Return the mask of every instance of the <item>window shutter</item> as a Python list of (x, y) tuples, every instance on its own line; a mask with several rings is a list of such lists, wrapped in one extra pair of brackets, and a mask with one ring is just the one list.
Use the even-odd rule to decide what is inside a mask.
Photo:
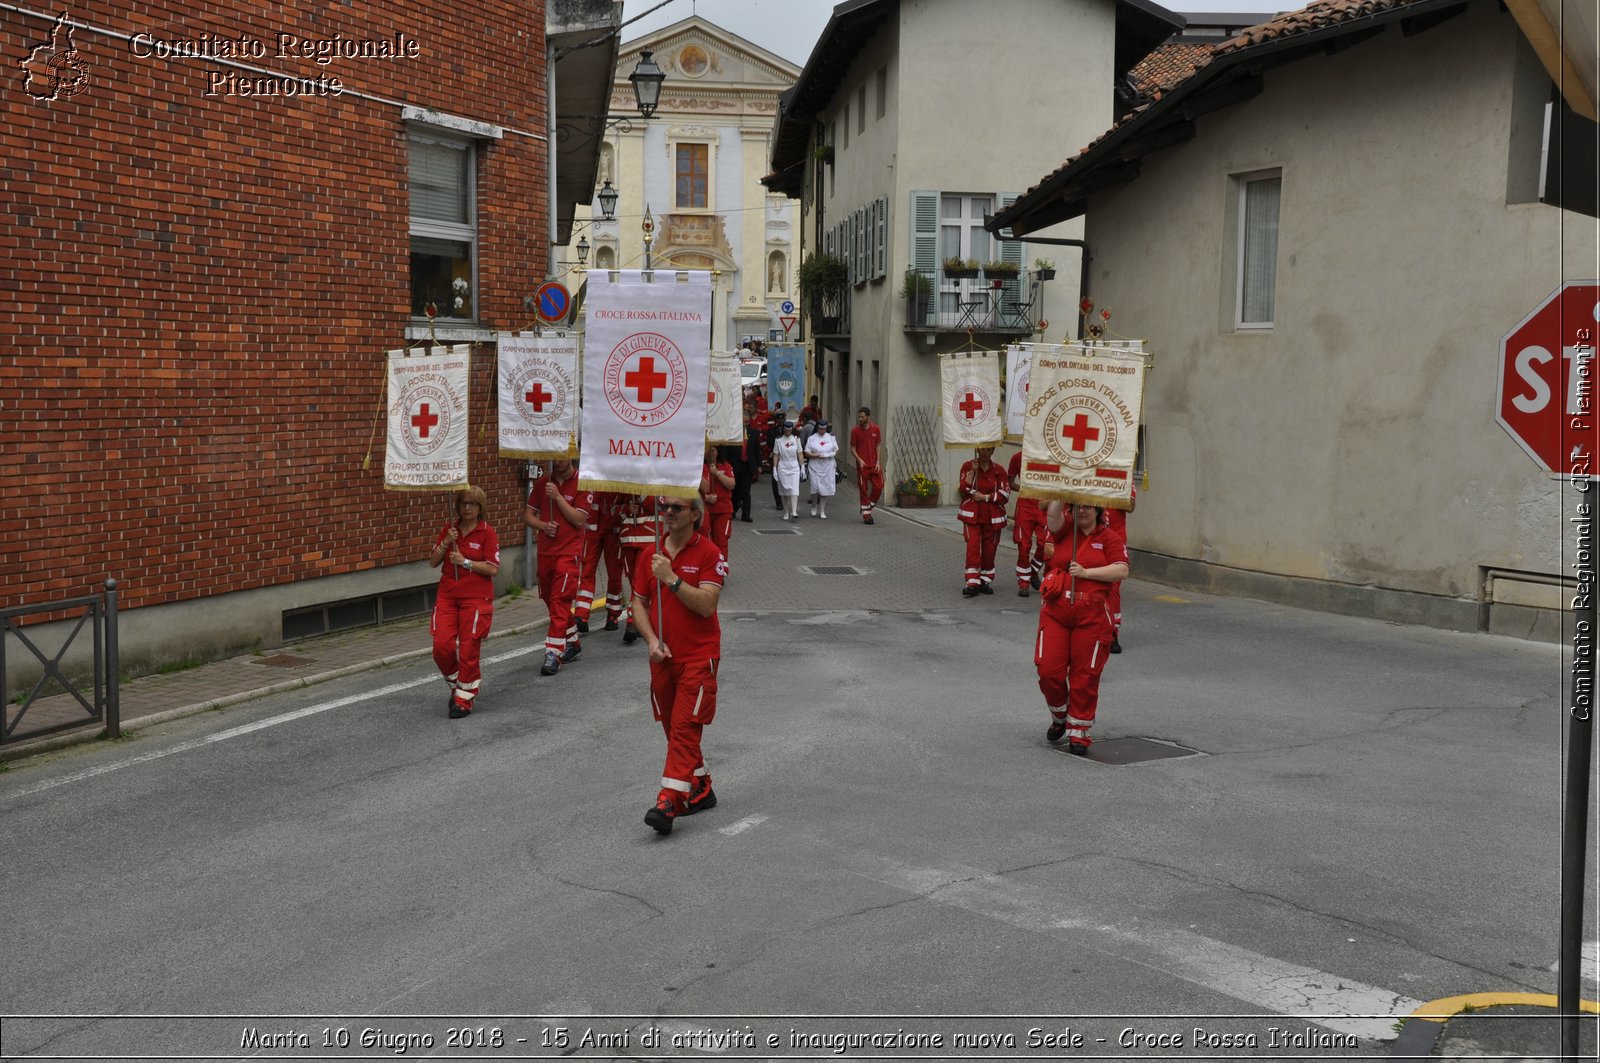
[[(1023, 263), (1024, 242), (1020, 240), (1001, 238), (999, 242), (999, 260), (1003, 262), (1014, 263), (1021, 267)], [(1005, 281), (1002, 286), (1003, 300), (1014, 302), (1020, 301), (1022, 288), (1020, 272), (1016, 278)], [(1011, 193), (1002, 193), (999, 198), (1002, 210), (1009, 208), (1020, 198), (1019, 194)]]
[(857, 237), (858, 283), (865, 283), (872, 278), (870, 243), (869, 238), (869, 208), (861, 208), (856, 211)]
[(465, 145), (450, 145), (413, 138), (409, 146), (410, 204), (413, 217), (429, 220), (461, 224), (469, 223), (466, 172), (469, 154)]
[(938, 268), (939, 209), (940, 193), (936, 191), (913, 191), (911, 206), (912, 221), (911, 246), (911, 264), (914, 269), (931, 273)]
[(875, 237), (875, 266), (874, 273), (875, 277), (882, 278), (887, 275), (887, 261), (886, 257), (887, 237), (887, 196), (881, 196), (876, 202), (877, 213)]
[(822, 249), (825, 254), (832, 255), (836, 254), (836, 227), (831, 227), (824, 231), (823, 238), (823, 247)]

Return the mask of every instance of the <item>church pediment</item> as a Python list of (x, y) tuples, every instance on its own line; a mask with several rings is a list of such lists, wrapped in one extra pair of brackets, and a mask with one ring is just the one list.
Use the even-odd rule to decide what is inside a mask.
[(622, 85), (637, 63), (641, 51), (649, 49), (667, 76), (667, 86), (679, 93), (742, 91), (760, 90), (769, 87), (776, 92), (786, 89), (798, 79), (801, 70), (780, 57), (697, 16), (694, 16), (624, 44), (617, 61), (617, 81)]

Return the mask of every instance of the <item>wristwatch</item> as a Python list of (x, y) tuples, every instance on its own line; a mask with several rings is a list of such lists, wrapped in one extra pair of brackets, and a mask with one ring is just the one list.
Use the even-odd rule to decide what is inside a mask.
[(676, 593), (683, 584), (683, 579), (680, 575), (670, 587), (669, 590)]

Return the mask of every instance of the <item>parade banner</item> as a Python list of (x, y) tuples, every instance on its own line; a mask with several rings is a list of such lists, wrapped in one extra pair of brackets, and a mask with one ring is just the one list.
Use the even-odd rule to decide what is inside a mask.
[(706, 272), (626, 271), (589, 273), (579, 463), (581, 489), (692, 497), (699, 492), (706, 438), (709, 379), (708, 331), (712, 306), (710, 274)]
[(1009, 442), (1018, 442), (1022, 439), (1031, 366), (1032, 345), (1011, 344), (1005, 348), (1007, 362), (1005, 390), (1005, 436)]
[(521, 336), (502, 332), (498, 337), (498, 388), (499, 456), (534, 459), (558, 459), (576, 457), (579, 401), (579, 350), (576, 336)]
[(742, 385), (737, 354), (730, 352), (711, 352), (708, 395), (708, 413), (705, 439), (710, 443), (742, 443), (744, 439)]
[(1026, 497), (1094, 505), (1123, 510), (1129, 509), (1142, 409), (1142, 392), (1147, 363), (1137, 347), (1072, 344), (1057, 346), (1039, 345), (1032, 349), (1030, 393), (1025, 420), (1019, 493)]
[(944, 445), (948, 449), (998, 445), (1002, 440), (1004, 427), (1000, 405), (999, 357), (991, 351), (979, 354), (941, 354), (941, 402)]
[(766, 347), (769, 409), (782, 411), (791, 415), (797, 413), (805, 403), (805, 347), (801, 345), (770, 345)]
[(384, 487), (396, 490), (449, 490), (468, 486), (468, 424), (469, 344), (450, 348), (434, 347), (428, 355), (408, 357), (404, 350), (388, 351), (387, 408), (387, 435)]

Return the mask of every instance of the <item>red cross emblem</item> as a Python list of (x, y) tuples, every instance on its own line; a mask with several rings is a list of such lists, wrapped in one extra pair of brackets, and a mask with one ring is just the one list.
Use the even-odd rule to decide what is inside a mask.
[(1100, 429), (1089, 426), (1086, 416), (1080, 411), (1071, 424), (1062, 426), (1061, 436), (1071, 442), (1073, 450), (1081, 452), (1086, 451), (1088, 443), (1096, 441), (1100, 438), (1101, 433)]
[(532, 405), (536, 413), (542, 413), (544, 404), (554, 399), (554, 394), (545, 390), (542, 382), (536, 381), (531, 389), (525, 396), (526, 401)]
[(641, 403), (647, 404), (653, 401), (656, 390), (666, 388), (668, 381), (667, 374), (655, 370), (655, 359), (649, 355), (640, 359), (637, 369), (624, 375), (624, 385), (634, 389)]
[(974, 420), (978, 412), (984, 409), (984, 404), (972, 391), (968, 391), (963, 401), (957, 405), (968, 421)]
[(428, 403), (424, 402), (421, 406), (419, 413), (411, 418), (412, 425), (419, 430), (420, 438), (424, 440), (428, 438), (431, 429), (439, 423), (439, 417), (431, 412)]

